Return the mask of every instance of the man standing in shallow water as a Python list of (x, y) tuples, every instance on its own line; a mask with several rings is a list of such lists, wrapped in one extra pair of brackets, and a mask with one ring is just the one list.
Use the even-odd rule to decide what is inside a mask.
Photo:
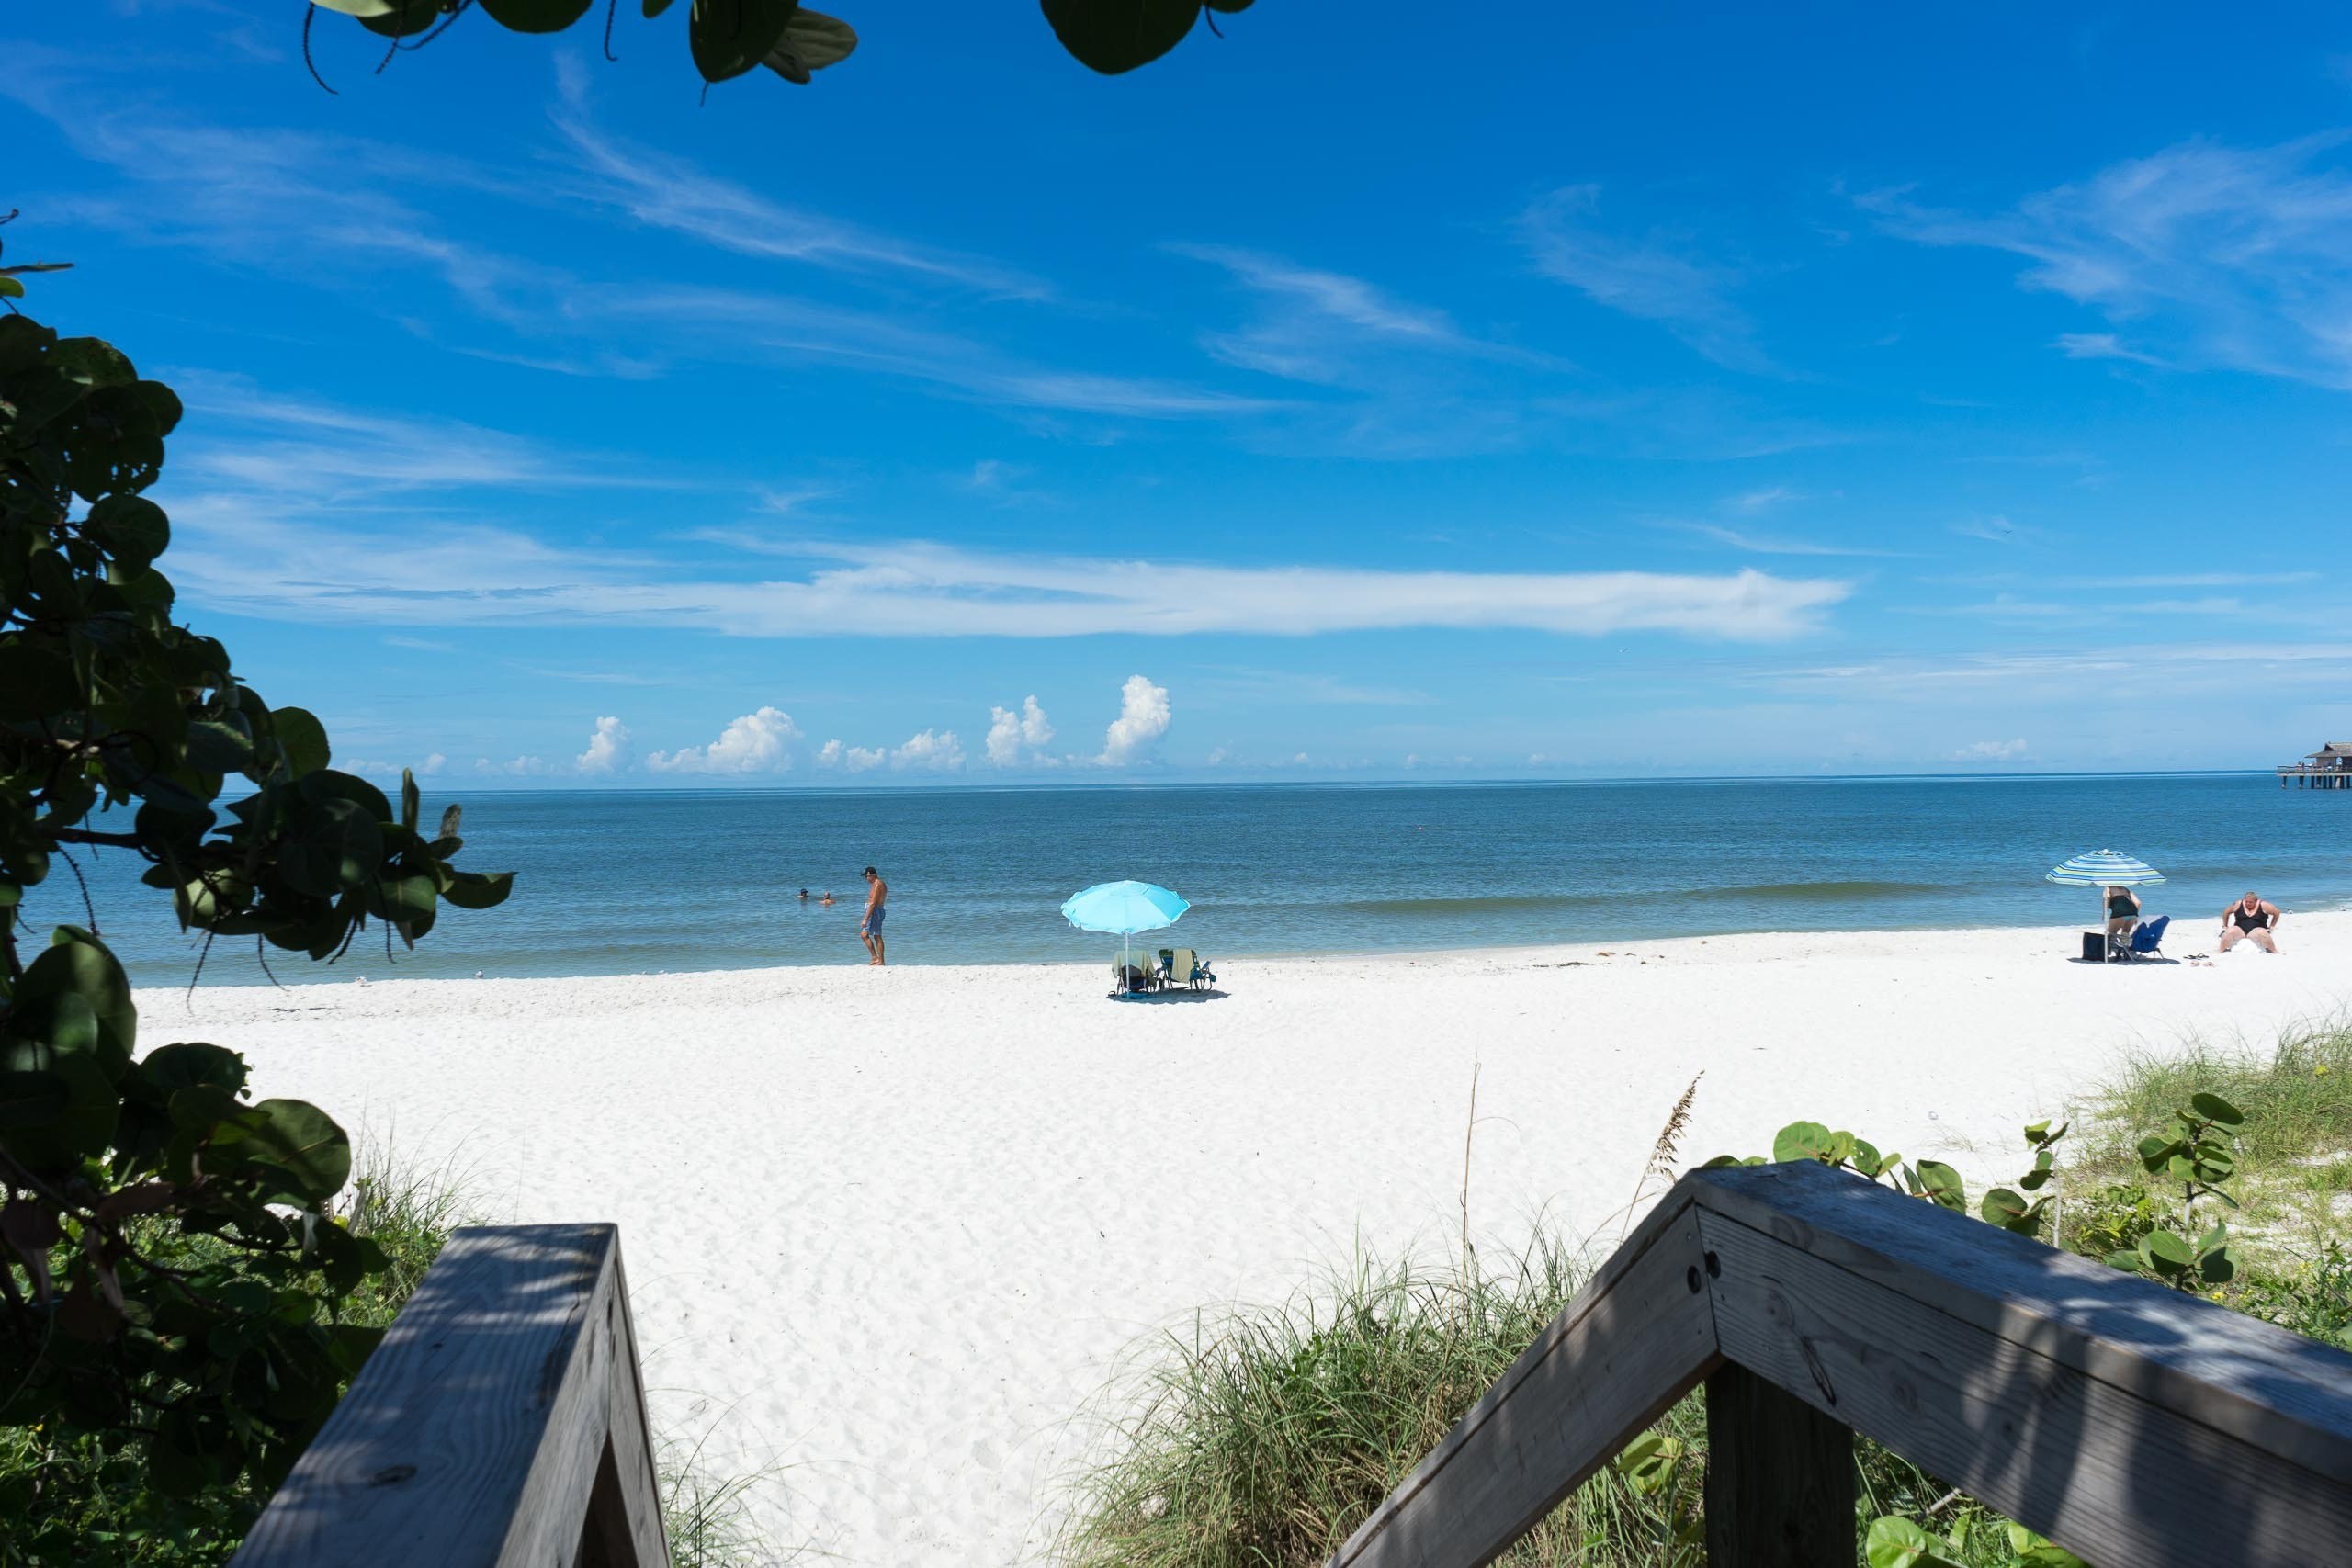
[(860, 933), (870, 954), (869, 966), (885, 966), (885, 947), (883, 931), (888, 887), (874, 866), (868, 865), (862, 874), (869, 887), (869, 894), (860, 929)]

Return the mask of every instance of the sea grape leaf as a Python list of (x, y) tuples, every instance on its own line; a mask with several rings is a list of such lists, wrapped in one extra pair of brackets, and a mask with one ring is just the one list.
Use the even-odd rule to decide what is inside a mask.
[(297, 705), (275, 709), (269, 716), (270, 731), (287, 764), (289, 777), (299, 779), (325, 768), (331, 760), (331, 748), (324, 727), (313, 714)]
[(350, 1147), (347, 1136), (333, 1119), (307, 1101), (273, 1098), (253, 1105), (242, 1136), (232, 1146), (237, 1156), (264, 1162), (290, 1178), (298, 1195), (314, 1204), (323, 1204), (349, 1180)]
[(1821, 1159), (1833, 1144), (1833, 1134), (1825, 1124), (1813, 1122), (1797, 1122), (1783, 1127), (1774, 1137), (1772, 1159), (1776, 1163)]
[(797, 0), (691, 0), (689, 21), (690, 50), (696, 67), (707, 82), (726, 81), (752, 70), (775, 50), (791, 18)]
[(288, 885), (303, 893), (329, 897), (372, 876), (382, 857), (381, 831), (377, 821), (369, 818), (363, 807), (348, 800), (330, 799), (308, 807), (299, 830), (279, 843), (277, 867)]
[(1949, 1165), (1933, 1160), (1920, 1160), (1915, 1168), (1920, 1188), (1924, 1195), (1940, 1206), (1958, 1212), (1965, 1212), (1965, 1187), (1958, 1172)]
[(2243, 1124), (2244, 1113), (2229, 1101), (2217, 1095), (2208, 1092), (2199, 1092), (2191, 1096), (2191, 1108), (2202, 1118), (2215, 1124), (2233, 1131)]
[(450, 885), (441, 892), (441, 897), (457, 908), (470, 910), (487, 909), (503, 902), (512, 891), (514, 877), (512, 873), (481, 874), (452, 872)]
[(18, 984), (14, 1000), (19, 1020), (69, 994), (86, 1003), (96, 1028), (93, 1046), (99, 1065), (110, 1080), (120, 1076), (135, 1049), (137, 1017), (126, 976), (111, 953), (88, 931), (70, 925), (54, 929), (51, 945), (34, 958)]
[(479, 0), (481, 8), (507, 29), (527, 33), (548, 33), (560, 31), (573, 24), (587, 12), (594, 0)]
[(1189, 33), (1201, 9), (1200, 0), (1041, 0), (1043, 12), (1066, 51), (1086, 66), (1102, 74), (1116, 74), (1145, 65), (1167, 53)]

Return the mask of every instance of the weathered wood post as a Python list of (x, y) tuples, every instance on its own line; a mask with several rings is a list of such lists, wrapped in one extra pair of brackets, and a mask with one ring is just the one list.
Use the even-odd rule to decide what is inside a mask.
[(1738, 1364), (1726, 1364), (1704, 1381), (1709, 1443), (1705, 1494), (1707, 1562), (1711, 1568), (1812, 1568), (1850, 1561), (1854, 1551), (1855, 1483), (1851, 1432), (1844, 1426)]

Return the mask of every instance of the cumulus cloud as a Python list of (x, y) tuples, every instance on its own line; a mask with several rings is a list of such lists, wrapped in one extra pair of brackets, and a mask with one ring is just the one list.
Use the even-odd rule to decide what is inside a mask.
[(430, 754), (415, 771), (421, 775), (428, 776), (439, 773), (447, 763), (447, 757), (438, 751)]
[(617, 716), (599, 716), (585, 750), (575, 761), (581, 773), (609, 774), (628, 763), (630, 752), (630, 730)]
[(952, 771), (962, 768), (965, 759), (959, 739), (954, 730), (937, 731), (927, 728), (910, 738), (890, 754), (890, 766), (901, 770)]
[(646, 758), (646, 767), (657, 772), (747, 774), (787, 771), (791, 765), (790, 743), (801, 734), (787, 714), (772, 706), (763, 706), (753, 713), (741, 716), (729, 723), (718, 739), (706, 747), (651, 753)]
[(888, 760), (888, 752), (883, 750), (847, 745), (837, 738), (827, 740), (816, 754), (817, 766), (823, 769), (844, 769), (851, 773), (864, 773), (880, 765)]
[(1104, 750), (1097, 761), (1106, 765), (1124, 766), (1147, 758), (1171, 724), (1169, 692), (1140, 673), (1129, 676), (1123, 687), (1121, 715), (1107, 727)]
[(2027, 750), (2027, 743), (2022, 738), (2004, 741), (1989, 739), (1976, 741), (1952, 753), (1952, 761), (1979, 761), (2010, 760), (2020, 756)]
[[(1001, 706), (991, 707), (991, 722), (985, 741), (987, 759), (996, 766), (1012, 766), (1021, 761), (1024, 745), (1034, 752), (1050, 741), (1056, 731), (1034, 694), (1025, 697), (1019, 712)], [(1046, 761), (1033, 755), (1031, 761)]]
[(482, 773), (497, 775), (524, 776), (544, 775), (553, 771), (545, 761), (535, 755), (526, 755), (502, 762), (486, 758), (478, 758), (475, 764), (476, 771)]

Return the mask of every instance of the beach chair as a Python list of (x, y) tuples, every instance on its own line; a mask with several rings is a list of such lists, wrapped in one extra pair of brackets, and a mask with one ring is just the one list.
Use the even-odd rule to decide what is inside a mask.
[(1206, 964), (1193, 949), (1164, 949), (1159, 952), (1163, 985), (1180, 985), (1198, 989), (1214, 983), (1216, 978)]
[(1137, 953), (1131, 955), (1131, 961), (1125, 964), (1115, 960), (1111, 966), (1114, 980), (1114, 995), (1148, 993), (1158, 987), (1163, 981), (1163, 972), (1147, 953)]
[(2142, 922), (2136, 927), (2128, 942), (2118, 939), (2111, 940), (2115, 958), (2132, 961), (2160, 957), (2159, 946), (2170, 919), (2170, 916), (2159, 916)]

